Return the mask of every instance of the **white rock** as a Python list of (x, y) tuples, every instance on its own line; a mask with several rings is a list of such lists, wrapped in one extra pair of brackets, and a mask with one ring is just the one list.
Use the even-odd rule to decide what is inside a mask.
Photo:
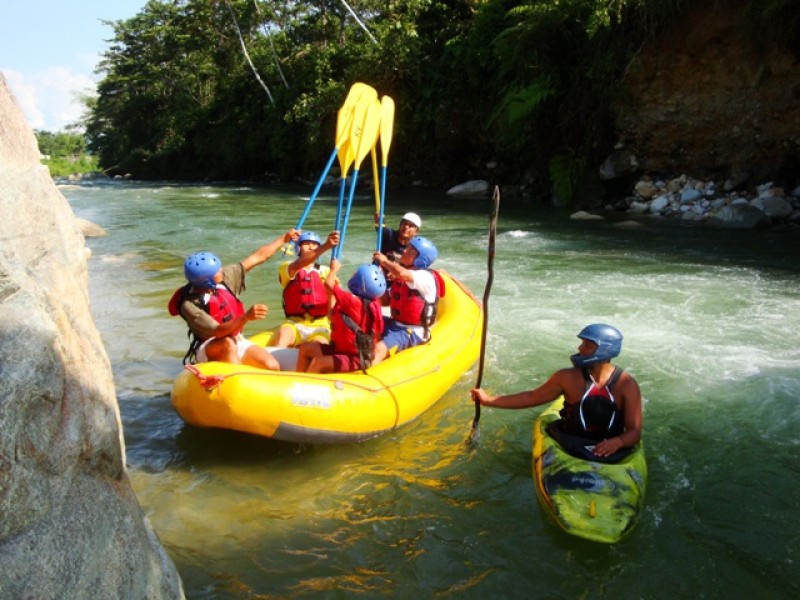
[(490, 189), (490, 185), (488, 181), (482, 180), (471, 180), (454, 186), (447, 191), (447, 195), (452, 196), (488, 196)]
[(699, 190), (692, 188), (687, 188), (689, 189), (684, 189), (681, 193), (680, 199), (681, 203), (687, 203), (695, 201), (701, 197), (701, 193)]
[(649, 209), (652, 214), (660, 214), (662, 210), (668, 206), (670, 202), (670, 196), (666, 195), (660, 195), (653, 199), (650, 205)]
[(577, 220), (604, 220), (603, 216), (593, 214), (583, 211), (579, 211), (570, 215), (570, 219)]
[(658, 189), (652, 182), (644, 180), (640, 180), (634, 187), (634, 192), (639, 196), (644, 199), (650, 200), (656, 193), (658, 193)]

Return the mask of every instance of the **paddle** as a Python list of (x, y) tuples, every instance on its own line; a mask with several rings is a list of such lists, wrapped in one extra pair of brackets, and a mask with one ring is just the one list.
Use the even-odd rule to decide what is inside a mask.
[(333, 230), (340, 231), (341, 227), (341, 215), (343, 206), (347, 175), (350, 166), (354, 160), (354, 151), (349, 141), (349, 132), (348, 139), (342, 147), (338, 155), (340, 167), (340, 184), (336, 216)]
[(369, 102), (359, 102), (355, 107), (354, 118), (349, 141), (351, 146), (355, 149), (355, 154), (352, 178), (348, 201), (340, 234), (340, 243), (334, 249), (336, 259), (340, 258), (345, 239), (350, 212), (355, 192), (360, 165), (376, 142), (380, 125), (381, 112), (380, 103), (376, 98)]
[[(500, 196), (499, 187), (495, 186), (493, 194), (489, 225), (488, 245), (487, 276), (483, 298), (483, 317), (481, 341), (477, 381), (475, 387), (480, 389), (482, 382), (484, 367), (486, 342), (488, 323), (488, 305), (490, 292), (494, 276), (493, 264), (495, 253), (496, 231), (499, 208)], [(475, 415), (472, 423), (470, 439), (474, 439), (478, 434), (478, 425), (480, 417), (480, 402), (475, 400)]]
[(317, 183), (295, 228), (301, 229), (322, 186), (341, 148), (349, 139), (354, 117), (354, 108), (363, 96), (377, 98), (377, 93), (371, 86), (358, 82), (352, 85), (343, 105), (338, 112), (334, 149), (326, 165), (323, 170)]
[(388, 96), (383, 96), (381, 102), (381, 113), (380, 136), (382, 156), (380, 186), (380, 202), (377, 208), (379, 214), (379, 218), (376, 247), (377, 252), (381, 251), (382, 234), (385, 205), (385, 191), (389, 149), (392, 141), (394, 116), (395, 107), (393, 99)]

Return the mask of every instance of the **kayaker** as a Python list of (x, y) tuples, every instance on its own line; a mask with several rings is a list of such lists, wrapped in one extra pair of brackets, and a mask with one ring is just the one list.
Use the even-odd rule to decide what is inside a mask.
[[(411, 212), (406, 212), (401, 219), (397, 230), (391, 228), (384, 225), (381, 234), (381, 252), (387, 256), (392, 262), (399, 262), (400, 257), (412, 238), (418, 234), (421, 227), (421, 220), (418, 214)], [(376, 212), (375, 217), (376, 227), (379, 223), (379, 216)]]
[(188, 283), (174, 292), (169, 304), (170, 315), (179, 315), (187, 322), (192, 340), (184, 360), (194, 362), (218, 361), (252, 366), (272, 370), (280, 370), (279, 362), (262, 347), (253, 344), (240, 333), (247, 322), (266, 318), (269, 308), (264, 304), (255, 304), (245, 311), (244, 306), (237, 296), (245, 289), (245, 274), (270, 258), (286, 243), (297, 239), (298, 231), (290, 230), (235, 264), (224, 266), (219, 258), (211, 252), (197, 252), (187, 257), (184, 262), (184, 273)]
[(297, 371), (315, 373), (348, 372), (367, 369), (372, 363), (375, 345), (380, 337), (383, 327), (380, 299), (386, 289), (386, 282), (382, 271), (376, 265), (360, 265), (348, 282), (348, 291), (341, 288), (336, 277), (341, 265), (337, 259), (333, 259), (324, 284), (335, 301), (330, 317), (331, 327), (331, 343), (305, 342), (299, 346)]
[(270, 342), (270, 346), (285, 347), (292, 347), (306, 341), (328, 342), (330, 338), (330, 322), (328, 316), (330, 305), (329, 298), (324, 282), (329, 272), (329, 267), (318, 263), (319, 257), (339, 243), (339, 231), (330, 232), (324, 244), (314, 231), (307, 231), (300, 234), (296, 242), (297, 258), (293, 261), (286, 261), (280, 265), (278, 277), (283, 290), (283, 307), (286, 318)]
[(623, 336), (618, 329), (610, 325), (597, 323), (588, 325), (576, 336), (581, 339), (577, 354), (570, 356), (573, 367), (559, 370), (552, 374), (546, 382), (535, 389), (507, 395), (492, 395), (479, 388), (471, 390), (472, 399), (485, 406), (516, 409), (537, 406), (553, 401), (563, 395), (565, 400), (558, 429), (570, 435), (596, 440), (593, 451), (598, 457), (608, 457), (625, 448), (634, 446), (640, 441), (642, 426), (642, 403), (640, 389), (634, 378), (611, 363), (611, 359), (620, 354)]
[(430, 327), (435, 319), (438, 302), (438, 298), (444, 294), (443, 282), (438, 274), (430, 268), (439, 255), (433, 242), (421, 236), (413, 236), (401, 255), (399, 262), (394, 262), (387, 256), (378, 252), (374, 253), (373, 262), (388, 271), (390, 280), (389, 297), (390, 317), (384, 317), (384, 333), (381, 342), (376, 345), (375, 354), (375, 364), (381, 362), (390, 352), (395, 353), (426, 342), (430, 339)]

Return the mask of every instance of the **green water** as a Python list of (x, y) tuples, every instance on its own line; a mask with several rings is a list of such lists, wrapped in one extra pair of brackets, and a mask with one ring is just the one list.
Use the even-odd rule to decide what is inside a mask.
[[(610, 321), (626, 334), (620, 363), (638, 379), (645, 398), (645, 433), (650, 473), (646, 506), (634, 532), (616, 546), (603, 546), (569, 536), (548, 520), (537, 501), (531, 477), (531, 424), (538, 411), (483, 410), (478, 444), (470, 450), (465, 443), (474, 409), (468, 394), (477, 374), (474, 368), (419, 420), (391, 434), (359, 445), (308, 447), (185, 426), (170, 406), (169, 391), (186, 347), (185, 324), (165, 313), (168, 297), (182, 282), (182, 258), (195, 250), (212, 250), (226, 262), (238, 260), (291, 226), (300, 215), (310, 189), (272, 190), (230, 186), (140, 185), (129, 183), (64, 188), (76, 215), (105, 227), (108, 237), (89, 239), (91, 306), (112, 363), (123, 422), (130, 476), (143, 508), (180, 571), (189, 599), (302, 598), (796, 598), (800, 592), (800, 529), (796, 505), (800, 484), (800, 242), (787, 232), (730, 232), (649, 225), (631, 231), (606, 222), (574, 222), (563, 213), (522, 211), (504, 199), (500, 214), (484, 386), (502, 393), (531, 387), (568, 362), (583, 324)], [(464, 201), (411, 191), (388, 195), (389, 224), (409, 209), (421, 213), (424, 233), (434, 239), (441, 253), (438, 264), (462, 280), (480, 297), (485, 282), (488, 201)], [(358, 194), (342, 257), (344, 273), (368, 259), (375, 243), (371, 220), (373, 198)], [(281, 317), (276, 258), (249, 273), (245, 304), (264, 301), (273, 309), (267, 321), (250, 325), (249, 334)], [(334, 220), (335, 198), (321, 196), (305, 227), (326, 234)]]

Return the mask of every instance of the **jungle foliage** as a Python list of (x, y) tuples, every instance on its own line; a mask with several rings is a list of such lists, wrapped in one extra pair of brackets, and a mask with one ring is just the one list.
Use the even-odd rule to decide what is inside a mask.
[[(554, 189), (571, 196), (579, 182), (580, 165), (598, 164), (613, 142), (610, 102), (620, 75), (645, 40), (656, 35), (693, 2), (686, 0), (312, 0), (301, 3), (291, 0), (150, 0), (135, 17), (112, 23), (114, 34), (98, 70), (103, 77), (86, 124), (88, 138), (104, 169), (140, 178), (273, 179), (315, 178), (333, 146), (336, 112), (353, 81), (364, 81), (394, 99), (397, 107), (390, 173), (437, 184), (486, 175), (486, 163), (496, 162), (493, 178), (518, 180), (523, 173), (538, 175), (550, 172)], [(752, 0), (760, 19), (784, 14), (789, 2), (778, 0)]]
[(34, 131), (40, 153), (43, 157), (42, 162), (49, 167), (51, 176), (58, 177), (79, 173), (85, 173), (98, 170), (98, 161), (96, 156), (88, 154), (84, 135), (77, 131), (52, 132), (41, 130)]

